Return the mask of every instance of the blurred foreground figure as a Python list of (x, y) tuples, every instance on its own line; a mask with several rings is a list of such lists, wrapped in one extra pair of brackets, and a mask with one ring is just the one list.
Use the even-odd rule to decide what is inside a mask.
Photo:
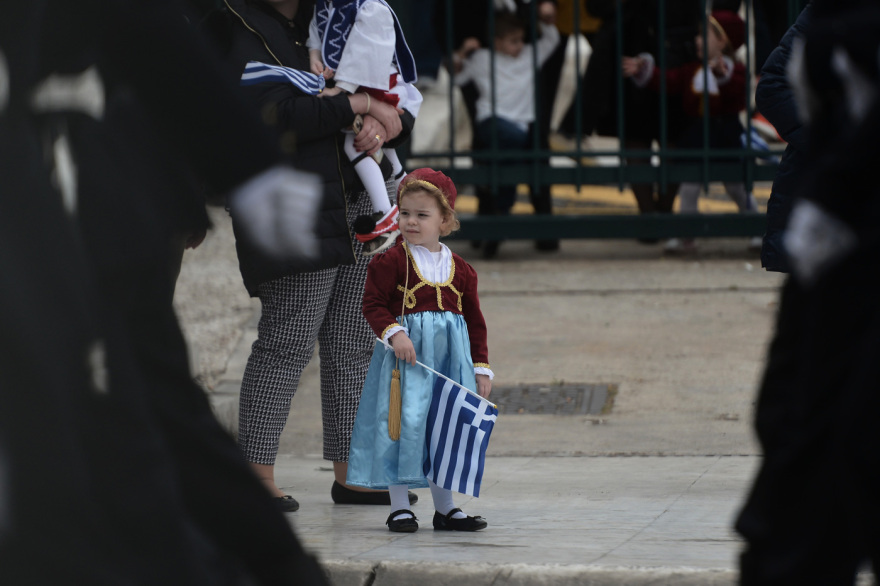
[(880, 569), (880, 428), (875, 421), (880, 410), (880, 309), (876, 299), (876, 275), (880, 262), (880, 189), (876, 177), (880, 154), (876, 144), (880, 128), (880, 2), (832, 1), (812, 3), (813, 21), (794, 42), (788, 72), (807, 135), (807, 163), (784, 241), (793, 272), (783, 290), (777, 325), (757, 405), (756, 428), (765, 458), (736, 527), (748, 543), (740, 561), (742, 585), (784, 584), (853, 585), (858, 571), (870, 563), (876, 575)]
[[(274, 138), (221, 78), (183, 19), (183, 9), (174, 1), (94, 0), (75, 2), (38, 0), (5, 4), (0, 15), (0, 397), (0, 584), (232, 584), (325, 584), (320, 566), (304, 550), (230, 437), (214, 418), (206, 397), (190, 378), (186, 349), (171, 303), (173, 238), (181, 224), (173, 214), (189, 173), (230, 195), (230, 205), (241, 207), (260, 245), (281, 256), (308, 256), (314, 247), (313, 235), (294, 241), (284, 238), (277, 219), (300, 218), (299, 235), (308, 235), (318, 194), (290, 188), (291, 182), (308, 184), (308, 177), (276, 164), (282, 159)], [(286, 199), (296, 199), (292, 207), (277, 207)]]

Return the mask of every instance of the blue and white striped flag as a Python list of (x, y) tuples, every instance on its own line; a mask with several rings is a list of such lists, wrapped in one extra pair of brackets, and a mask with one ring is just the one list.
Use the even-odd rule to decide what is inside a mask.
[(451, 382), (438, 377), (435, 383), (427, 423), (427, 436), (428, 454), (424, 466), (425, 476), (441, 487), (478, 498), (483, 472), (487, 445), (498, 414), (497, 408), (491, 403)]
[(325, 81), (323, 76), (291, 68), (254, 61), (249, 61), (246, 65), (240, 81), (241, 86), (248, 86), (266, 82), (272, 82), (291, 83), (301, 91), (309, 95), (317, 95), (325, 88)]

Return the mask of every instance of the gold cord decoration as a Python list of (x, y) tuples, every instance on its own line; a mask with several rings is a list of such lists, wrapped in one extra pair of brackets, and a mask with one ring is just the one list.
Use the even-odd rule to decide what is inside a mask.
[[(402, 407), (401, 384), (400, 380), (399, 359), (396, 358), (395, 367), (392, 372), (392, 378), (390, 386), (389, 408), (388, 421), (388, 431), (390, 439), (394, 441), (398, 441), (400, 437), (401, 425)], [(406, 306), (406, 294), (408, 286), (409, 266), (409, 252), (406, 244), (404, 241), (402, 244), (406, 253), (405, 274), (404, 299), (401, 309), (400, 320), (402, 323), (404, 313)]]
[[(446, 281), (439, 283), (428, 281), (421, 272), (413, 258), (413, 265), (420, 282), (416, 285), (411, 290), (406, 287), (397, 286), (397, 290), (403, 292), (404, 306), (411, 309), (415, 307), (417, 302), (415, 294), (421, 287), (433, 287), (436, 291), (438, 307), (441, 311), (445, 309), (442, 299), (442, 287), (448, 287), (457, 297), (457, 301), (456, 305), (459, 312), (463, 311), (462, 298), (464, 295), (451, 284), (455, 276), (455, 262), (452, 263), (449, 277)], [(407, 262), (409, 262), (410, 253), (407, 248)]]

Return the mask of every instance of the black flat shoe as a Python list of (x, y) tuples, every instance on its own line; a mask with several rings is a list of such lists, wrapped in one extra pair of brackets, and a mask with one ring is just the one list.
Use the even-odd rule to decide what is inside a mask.
[(488, 524), (486, 520), (479, 516), (468, 516), (462, 519), (452, 518), (455, 514), (462, 511), (457, 508), (453, 508), (446, 516), (436, 511), (433, 520), (433, 526), (435, 530), (458, 531), (478, 531), (486, 528)]
[[(386, 524), (391, 532), (411, 533), (416, 532), (418, 529), (417, 519), (412, 511), (408, 510), (398, 510), (390, 514), (386, 522)], [(402, 514), (408, 514), (413, 516), (394, 521), (394, 517)]]
[[(374, 492), (355, 491), (335, 481), (334, 482), (331, 489), (331, 496), (334, 503), (337, 504), (390, 505), (390, 497), (388, 491)], [(408, 498), (410, 505), (415, 504), (418, 500), (418, 496), (411, 491), (408, 491)]]
[(291, 495), (286, 495), (281, 497), (274, 497), (273, 499), (276, 505), (281, 512), (293, 512), (299, 510), (299, 504)]

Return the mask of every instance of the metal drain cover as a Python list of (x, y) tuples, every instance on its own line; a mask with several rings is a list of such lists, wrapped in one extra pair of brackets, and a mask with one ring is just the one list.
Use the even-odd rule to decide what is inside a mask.
[(515, 414), (589, 415), (608, 414), (612, 408), (617, 389), (617, 384), (562, 383), (564, 384), (526, 384), (511, 386), (501, 386), (493, 387), (490, 399), (497, 404), (500, 413)]

